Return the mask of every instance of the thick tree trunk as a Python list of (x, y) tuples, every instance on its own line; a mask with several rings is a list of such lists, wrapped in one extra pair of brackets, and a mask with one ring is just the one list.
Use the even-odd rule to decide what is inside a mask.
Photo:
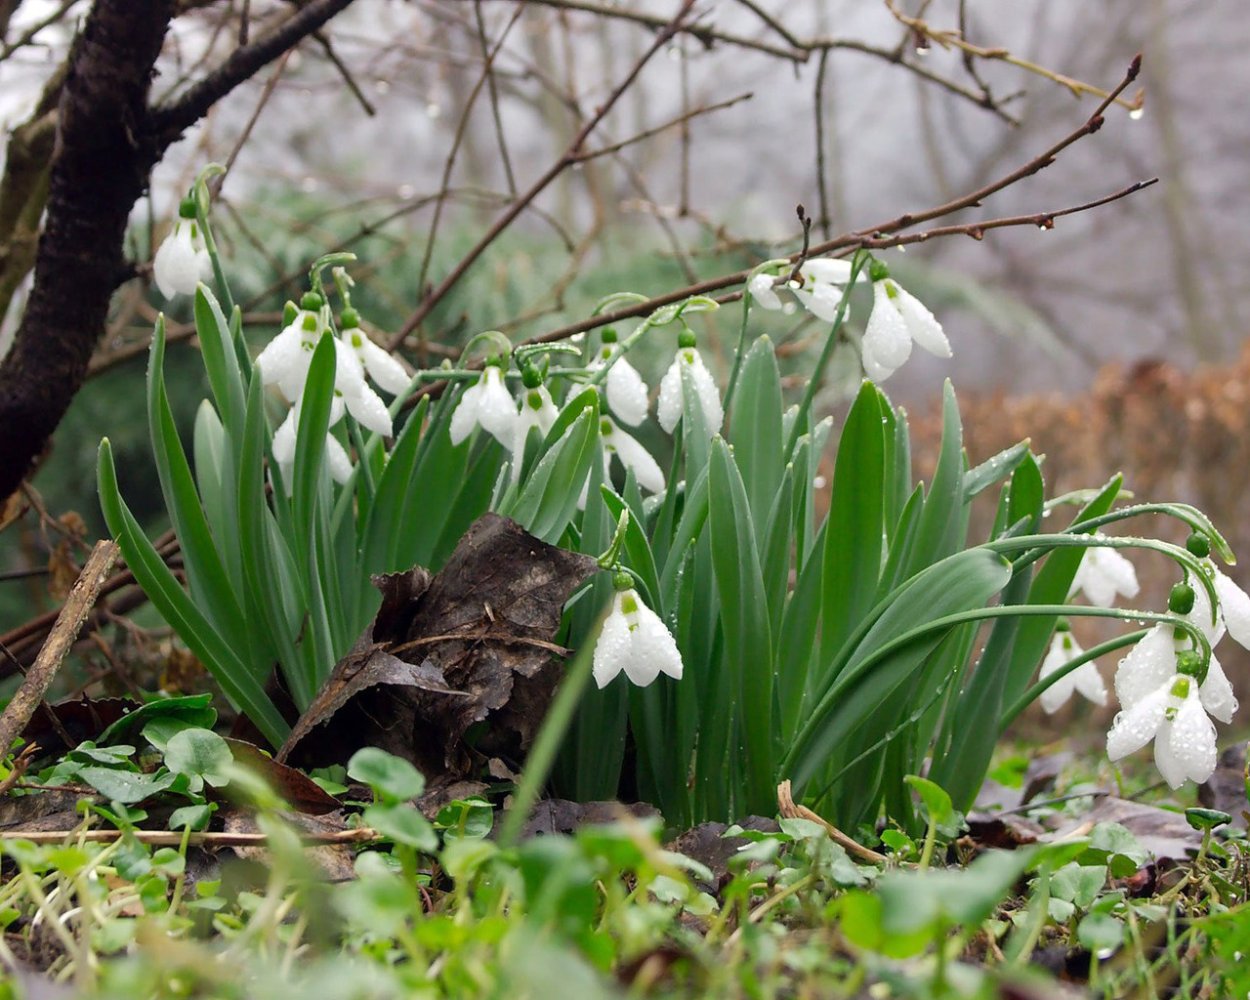
[(173, 0), (97, 0), (71, 53), (69, 71), (60, 104), (57, 144), (50, 175), (45, 229), (38, 243), (34, 285), (12, 349), (0, 367), (0, 498), (14, 491), (60, 420), (84, 378), (90, 358), (104, 328), (109, 301), (123, 271), (123, 239), (129, 213), (146, 186), (150, 171), (160, 152), (146, 136), (147, 97), (154, 66), (173, 12)]

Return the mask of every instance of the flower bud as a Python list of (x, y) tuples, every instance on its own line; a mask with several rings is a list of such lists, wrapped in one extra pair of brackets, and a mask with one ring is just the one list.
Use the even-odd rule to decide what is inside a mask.
[(1205, 558), (1209, 556), (1210, 552), (1210, 538), (1204, 533), (1196, 531), (1188, 536), (1185, 543), (1186, 549), (1193, 555), (1198, 558)]
[(1180, 582), (1172, 587), (1168, 601), (1168, 610), (1175, 614), (1185, 615), (1190, 613), (1193, 609), (1195, 601), (1195, 594), (1193, 589), (1188, 583)]

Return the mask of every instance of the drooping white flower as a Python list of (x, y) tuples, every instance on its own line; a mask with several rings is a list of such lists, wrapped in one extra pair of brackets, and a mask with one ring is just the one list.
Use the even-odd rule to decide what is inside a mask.
[(179, 294), (193, 294), (199, 282), (208, 280), (211, 275), (211, 262), (204, 239), (195, 216), (194, 204), (188, 200), (181, 205), (179, 218), (156, 252), (153, 261), (153, 276), (158, 287), (167, 300)]
[(937, 357), (951, 358), (951, 348), (939, 322), (923, 304), (888, 277), (881, 277), (873, 281), (874, 305), (863, 335), (862, 352), (865, 371), (872, 380), (879, 382), (887, 378), (909, 358), (913, 342)]
[(533, 388), (524, 388), (519, 401), (519, 412), (514, 425), (514, 439), (510, 447), (512, 455), (511, 482), (515, 484), (519, 480), (526, 442), (531, 431), (536, 429), (544, 437), (551, 429), (560, 414), (546, 387), (541, 384)]
[(397, 395), (406, 391), (411, 383), (411, 378), (401, 363), (391, 354), (372, 341), (359, 326), (354, 310), (344, 310), (340, 337), (345, 347), (349, 349), (372, 381), (391, 395)]
[(391, 436), (393, 428), (389, 412), (381, 399), (365, 380), (365, 371), (353, 350), (340, 339), (335, 342), (336, 359), (335, 394), (343, 399), (348, 412), (364, 427), (384, 436)]
[(693, 336), (683, 331), (676, 356), (661, 381), (657, 408), (657, 419), (666, 432), (671, 434), (682, 416), (683, 400), (681, 370), (684, 365), (689, 371), (709, 435), (714, 435), (720, 431), (724, 420), (724, 412), (719, 392), (712, 375), (705, 365), (693, 341)]
[(478, 425), (490, 433), (507, 448), (511, 449), (515, 442), (515, 426), (518, 416), (518, 409), (515, 401), (505, 386), (501, 366), (494, 364), (487, 364), (480, 379), (463, 394), (452, 417), (450, 424), (450, 436), (453, 444), (460, 444)]
[[(278, 462), (288, 489), (293, 485), (292, 476), (294, 467), (297, 435), (301, 409), (298, 400), (275, 432), (272, 443), (273, 458)], [(352, 474), (352, 463), (346, 450), (333, 434), (327, 433), (324, 456), (324, 460), (332, 478), (340, 484), (346, 483)], [(344, 405), (342, 399), (336, 396), (331, 405), (329, 425), (334, 426), (343, 415)]]
[(661, 672), (679, 681), (683, 672), (682, 660), (673, 637), (658, 615), (644, 604), (637, 591), (631, 587), (616, 592), (611, 611), (605, 621), (593, 653), (593, 675), (598, 687), (603, 688), (622, 671), (637, 686), (648, 686)]
[(1094, 546), (1085, 550), (1069, 591), (1069, 598), (1082, 591), (1091, 604), (1098, 607), (1113, 607), (1118, 593), (1129, 599), (1136, 597), (1140, 589), (1133, 564), (1115, 549), (1102, 546)]
[[(1207, 636), (1213, 645), (1222, 637), (1226, 628), (1229, 635), (1243, 648), (1250, 649), (1250, 596), (1234, 581), (1220, 570), (1211, 558), (1204, 558), (1201, 564), (1211, 580), (1217, 595), (1218, 603), (1214, 633)], [(1206, 631), (1212, 628), (1209, 601), (1203, 587), (1198, 585), (1193, 587), (1195, 594), (1194, 620)], [(1205, 610), (1205, 617), (1200, 613)]]
[(664, 491), (665, 483), (663, 473), (656, 461), (641, 443), (617, 426), (607, 415), (601, 417), (599, 439), (602, 447), (605, 479), (609, 474), (611, 457), (615, 455), (626, 470), (632, 470), (640, 487), (652, 493)]
[(1153, 739), (1155, 743), (1155, 760), (1161, 774), (1172, 788), (1178, 788), (1188, 779), (1201, 784), (1211, 777), (1216, 764), (1216, 732), (1199, 697), (1198, 686), (1194, 678), (1174, 671), (1163, 682), (1145, 692), (1132, 705), (1126, 704), (1117, 715), (1107, 738), (1107, 750), (1110, 760), (1116, 761), (1138, 750)]
[(780, 310), (784, 308), (782, 301), (774, 289), (775, 277), (766, 273), (760, 273), (753, 276), (747, 283), (747, 290), (754, 301), (762, 307), (769, 310)]
[(321, 297), (311, 293), (305, 296), (301, 307), (283, 330), (260, 352), (255, 363), (261, 374), (263, 384), (277, 386), (289, 403), (296, 403), (302, 395), (313, 353), (326, 326)]
[(849, 261), (829, 258), (816, 258), (804, 262), (799, 268), (799, 277), (801, 284), (793, 289), (795, 295), (808, 311), (820, 319), (830, 323), (835, 322), (840, 304), (844, 294), (844, 287), (850, 280), (852, 266)]
[(606, 377), (605, 394), (608, 405), (621, 421), (630, 426), (638, 426), (646, 419), (649, 405), (649, 389), (640, 375), (624, 355), (616, 340), (616, 333), (610, 328), (603, 330), (603, 343), (597, 355), (591, 359), (587, 366), (590, 371), (600, 370), (611, 361), (611, 366)]
[[(1107, 688), (1093, 661), (1088, 661), (1056, 681), (1041, 694), (1040, 699), (1043, 709), (1049, 714), (1054, 713), (1077, 691), (1088, 700), (1100, 706), (1107, 704)], [(1039, 680), (1044, 680), (1048, 676), (1082, 655), (1084, 651), (1067, 628), (1056, 629), (1049, 651), (1040, 668)]]
[[(1160, 624), (1153, 627), (1119, 663), (1114, 682), (1117, 698), (1124, 709), (1132, 708), (1177, 672), (1177, 656), (1188, 649), (1186, 640), (1176, 638), (1170, 625)], [(1199, 690), (1202, 704), (1213, 717), (1226, 724), (1231, 722), (1238, 705), (1231, 686), (1218, 659), (1212, 654), (1209, 663), (1207, 675)]]

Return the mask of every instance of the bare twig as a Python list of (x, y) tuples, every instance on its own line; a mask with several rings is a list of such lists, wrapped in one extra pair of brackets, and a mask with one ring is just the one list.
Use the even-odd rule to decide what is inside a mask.
[(780, 816), (787, 818), (802, 818), (816, 823), (823, 827), (834, 842), (858, 857), (876, 864), (886, 864), (889, 859), (884, 855), (865, 847), (805, 806), (797, 805), (793, 800), (791, 790), (791, 781), (787, 779), (778, 784), (777, 795)]
[[(112, 843), (128, 836), (141, 843), (156, 846), (179, 846), (185, 843), (196, 846), (215, 847), (266, 847), (270, 841), (269, 835), (264, 833), (222, 832), (211, 831), (186, 834), (177, 831), (145, 830), (128, 831), (97, 829), (79, 830), (33, 831), (11, 830), (0, 831), (0, 841), (22, 840), (41, 845), (81, 842), (98, 843)], [(347, 845), (368, 843), (383, 839), (379, 831), (366, 827), (323, 832), (296, 831), (302, 842), (311, 845)]]
[(482, 254), (499, 236), (550, 183), (576, 161), (576, 157), (587, 139), (634, 82), (650, 59), (680, 30), (696, 0), (683, 0), (679, 11), (659, 32), (625, 77), (578, 131), (564, 152), (532, 186), (509, 206), (439, 284), (425, 296), (415, 311), (392, 338), (388, 345), (393, 350), (422, 323)]
[(280, 57), (273, 71), (262, 88), (262, 92), (255, 108), (243, 128), (238, 139), (228, 155), (223, 172), (212, 177), (209, 182), (210, 195), (215, 200), (220, 193), (223, 184), (243, 147), (248, 140), (263, 110), (268, 104), (285, 69), (291, 54), (294, 50), (290, 49)]
[(116, 543), (108, 539), (98, 542), (70, 593), (44, 646), (18, 691), (0, 716), (0, 757), (8, 753), (10, 747), (24, 729), (39, 706), (105, 583), (118, 551)]
[(176, 139), (184, 130), (197, 121), (220, 99), (300, 41), (320, 28), (330, 19), (351, 4), (354, 0), (311, 0), (283, 23), (254, 42), (236, 49), (223, 63), (190, 88), (174, 102), (154, 108), (150, 114), (150, 129), (162, 146)]

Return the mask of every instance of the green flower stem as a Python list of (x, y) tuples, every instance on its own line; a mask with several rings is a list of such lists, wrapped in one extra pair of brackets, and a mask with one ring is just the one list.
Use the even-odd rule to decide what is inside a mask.
[(1032, 686), (1006, 711), (1000, 722), (1000, 728), (1005, 730), (1017, 716), (1053, 684), (1084, 664), (1107, 654), (1137, 643), (1147, 635), (1150, 630), (1142, 629), (1104, 642), (1086, 651)]
[[(1020, 550), (1026, 550), (1011, 564), (1014, 574), (1054, 548), (1071, 547), (1141, 548), (1163, 553), (1179, 563), (1201, 581), (1209, 597), (1214, 622), (1219, 603), (1213, 582), (1203, 570), (1199, 559), (1183, 547), (1153, 539), (1128, 536), (1095, 537), (1084, 532), (1091, 522), (1085, 522), (1071, 530), (1083, 532), (1022, 536), (1000, 539), (985, 544), (985, 548), (1003, 555)], [(1138, 513), (1147, 513), (1139, 509)]]

